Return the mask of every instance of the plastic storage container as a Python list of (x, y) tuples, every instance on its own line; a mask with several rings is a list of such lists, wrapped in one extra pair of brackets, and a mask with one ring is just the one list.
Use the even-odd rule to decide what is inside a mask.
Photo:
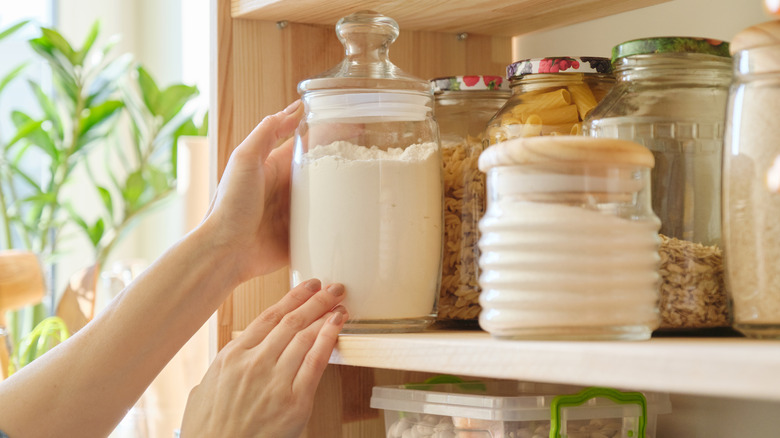
[(438, 305), (438, 320), (443, 323), (453, 323), (457, 325), (475, 325), (479, 313), (478, 256), (478, 222), (485, 210), (485, 176), (478, 168), (478, 159), (483, 149), (483, 136), (487, 123), (504, 104), (510, 95), (509, 88), (500, 76), (457, 76), (438, 78), (431, 81), (434, 89), (435, 103), (434, 113), (440, 129), (444, 184), (444, 234), (441, 290)]
[(513, 138), (546, 135), (565, 135), (581, 133), (581, 123), (588, 114), (613, 86), (614, 82), (609, 59), (596, 57), (560, 57), (529, 59), (516, 62), (507, 66), (507, 75), (513, 95), (489, 123), (487, 133), (488, 143), (493, 144)]
[(723, 283), (720, 210), (721, 172), (723, 138), (731, 61), (728, 52), (728, 43), (700, 38), (664, 37), (629, 41), (613, 47), (613, 65), (617, 82), (613, 89), (586, 119), (585, 130), (591, 136), (627, 139), (646, 146), (655, 156), (656, 165), (651, 174), (653, 209), (661, 221), (661, 287), (660, 310), (662, 318), (661, 328), (679, 330), (727, 327), (731, 325), (730, 305)]
[(630, 141), (576, 136), (523, 138), (509, 140), (490, 147), (480, 157), (479, 166), (487, 175), (488, 208), (480, 224), (481, 307), (480, 326), (496, 338), (537, 339), (648, 339), (658, 324), (658, 231), (660, 223), (650, 208), (650, 172), (654, 156), (645, 148)]
[(726, 256), (726, 281), (734, 304), (734, 327), (748, 336), (762, 338), (780, 338), (780, 144), (777, 139), (780, 135), (780, 60), (780, 22), (775, 21), (748, 28), (737, 35), (733, 41), (735, 83), (731, 89), (724, 158), (723, 213), (724, 248)]
[(672, 412), (668, 394), (653, 393), (623, 392), (606, 388), (584, 388), (565, 385), (493, 381), (453, 384), (386, 386), (374, 387), (370, 407), (384, 410), (386, 438), (418, 437), (423, 438), (530, 438), (535, 437), (606, 438), (655, 438), (657, 416)]
[(405, 332), (422, 330), (434, 320), (441, 272), (442, 224), (442, 176), (438, 129), (433, 117), (433, 96), (429, 82), (405, 74), (388, 60), (388, 48), (398, 35), (399, 28), (393, 19), (365, 10), (342, 18), (336, 26), (337, 35), (346, 48), (346, 59), (333, 69), (298, 84), (306, 114), (297, 130), (292, 169), (290, 240), (292, 284), (297, 284), (310, 278), (319, 278), (323, 283), (338, 282), (345, 284), (347, 295), (344, 304), (349, 310), (350, 319), (345, 326), (345, 332)]

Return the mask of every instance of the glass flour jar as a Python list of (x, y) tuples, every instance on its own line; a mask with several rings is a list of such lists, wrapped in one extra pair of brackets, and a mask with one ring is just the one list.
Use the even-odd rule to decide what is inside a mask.
[(651, 152), (636, 143), (615, 139), (600, 139), (581, 136), (515, 138), (490, 147), (480, 157), (479, 168), (487, 174), (488, 208), (480, 224), (481, 307), (480, 326), (497, 338), (524, 339), (648, 339), (658, 324), (658, 231), (660, 223), (650, 207), (650, 171), (654, 161)]
[(429, 83), (405, 74), (388, 60), (388, 48), (398, 35), (398, 25), (394, 20), (371, 11), (362, 11), (343, 18), (337, 24), (336, 31), (346, 50), (346, 58), (333, 69), (298, 84), (306, 114), (297, 130), (292, 172), (290, 236), (291, 278), (294, 285), (311, 278), (318, 278), (324, 283), (341, 282), (348, 292), (344, 302), (350, 316), (344, 332), (405, 332), (422, 330), (435, 319), (441, 269), (442, 227), (442, 180), (438, 130), (432, 115), (433, 97)]
[(780, 22), (774, 21), (748, 28), (735, 36), (731, 46), (735, 80), (730, 92), (724, 153), (723, 196), (723, 229), (726, 281), (734, 305), (734, 327), (748, 337), (780, 339), (780, 144), (777, 140), (780, 135), (780, 125), (777, 120), (780, 109)]
[(476, 326), (479, 312), (478, 257), (478, 222), (485, 210), (485, 175), (479, 171), (477, 163), (483, 148), (483, 137), (487, 123), (504, 104), (511, 93), (502, 78), (498, 76), (453, 76), (430, 80), (434, 89), (435, 103), (434, 113), (440, 129), (444, 185), (444, 221), (442, 281), (438, 305), (438, 321), (443, 324)]
[(617, 81), (615, 86), (586, 119), (584, 129), (591, 136), (632, 140), (652, 150), (656, 163), (651, 175), (653, 209), (661, 221), (660, 270), (662, 279), (660, 300), (661, 330), (695, 330), (731, 327), (731, 307), (724, 284), (721, 242), (721, 169), (726, 106), (731, 75), (731, 60), (726, 42), (700, 38), (664, 37), (635, 40), (622, 43), (613, 48), (613, 66)]

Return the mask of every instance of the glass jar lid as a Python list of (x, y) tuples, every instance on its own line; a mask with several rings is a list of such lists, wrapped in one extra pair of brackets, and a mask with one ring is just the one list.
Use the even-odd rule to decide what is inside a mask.
[(336, 33), (345, 49), (345, 58), (336, 66), (318, 75), (300, 82), (297, 88), (300, 94), (316, 90), (353, 88), (403, 90), (426, 94), (430, 94), (430, 87), (427, 81), (415, 77), (404, 72), (389, 60), (389, 47), (399, 35), (399, 27), (396, 20), (373, 11), (360, 11), (340, 19), (336, 26)]
[(547, 57), (545, 58), (537, 58), (527, 59), (515, 62), (507, 66), (507, 77), (511, 80), (516, 79), (529, 74), (536, 74), (541, 73), (545, 74), (566, 73), (590, 73), (609, 74), (612, 70), (611, 64), (609, 58), (597, 57)]
[(501, 76), (481, 75), (467, 75), (465, 76), (452, 76), (435, 78), (430, 81), (434, 94), (438, 94), (447, 91), (474, 91), (497, 90), (508, 90), (506, 83)]
[(654, 167), (654, 158), (649, 149), (634, 142), (620, 139), (576, 136), (548, 136), (546, 137), (534, 137), (516, 138), (499, 143), (489, 147), (479, 156), (479, 169), (485, 173), (493, 167), (520, 165), (560, 163), (571, 164), (588, 164), (633, 165), (650, 168)]
[(336, 26), (336, 33), (345, 48), (345, 58), (336, 66), (318, 75), (300, 82), (298, 88), (308, 112), (310, 121), (321, 120), (360, 122), (413, 121), (422, 121), (430, 114), (432, 106), (432, 91), (428, 81), (417, 78), (404, 72), (389, 60), (389, 47), (399, 35), (399, 27), (394, 19), (372, 11), (360, 11), (340, 19)]
[(621, 58), (637, 55), (686, 53), (711, 55), (723, 57), (730, 57), (729, 50), (729, 43), (724, 41), (713, 39), (708, 39), (696, 37), (653, 37), (633, 40), (622, 43), (616, 46), (612, 49), (612, 60), (613, 62)]

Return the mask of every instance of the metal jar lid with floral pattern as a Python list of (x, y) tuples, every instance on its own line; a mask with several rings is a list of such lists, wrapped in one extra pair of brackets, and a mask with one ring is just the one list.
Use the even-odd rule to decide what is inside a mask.
[(729, 48), (729, 43), (721, 40), (701, 38), (697, 37), (653, 37), (628, 41), (615, 46), (612, 50), (612, 62), (622, 58), (635, 55), (658, 54), (689, 53), (711, 55), (723, 57), (730, 57)]
[(509, 90), (501, 76), (481, 75), (467, 75), (465, 76), (455, 76), (434, 78), (430, 81), (433, 89), (434, 94), (446, 91), (466, 91), (497, 90)]
[(547, 57), (545, 58), (539, 58), (527, 59), (515, 62), (507, 66), (507, 76), (510, 80), (519, 78), (525, 75), (541, 73), (545, 74), (556, 73), (591, 73), (608, 74), (612, 71), (610, 59), (602, 57)]

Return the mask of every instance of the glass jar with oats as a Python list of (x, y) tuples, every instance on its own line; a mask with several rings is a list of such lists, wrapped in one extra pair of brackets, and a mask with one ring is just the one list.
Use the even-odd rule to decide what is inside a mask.
[(478, 258), (478, 222), (484, 212), (485, 204), (485, 176), (478, 168), (478, 159), (483, 149), (483, 135), (488, 121), (504, 104), (510, 96), (509, 89), (501, 76), (475, 76), (444, 77), (431, 80), (435, 97), (434, 113), (440, 129), (444, 187), (444, 226), (441, 288), (438, 307), (438, 319), (439, 323), (463, 326), (473, 325), (476, 329), (479, 311)]
[(513, 138), (550, 135), (578, 135), (582, 133), (582, 123), (586, 116), (610, 90), (614, 84), (610, 60), (602, 57), (551, 57), (522, 60), (511, 64), (506, 68), (512, 95), (503, 107), (488, 124), (487, 137), (490, 145)]
[(724, 287), (721, 241), (721, 169), (726, 107), (731, 76), (731, 61), (728, 42), (696, 37), (657, 37), (628, 41), (613, 47), (613, 66), (617, 84), (598, 106), (586, 118), (584, 127), (589, 136), (626, 139), (639, 143), (652, 151), (656, 164), (651, 173), (652, 207), (661, 220), (660, 268), (661, 278), (660, 310), (662, 319), (660, 329), (667, 332), (681, 332), (724, 329), (731, 327), (731, 307)]

